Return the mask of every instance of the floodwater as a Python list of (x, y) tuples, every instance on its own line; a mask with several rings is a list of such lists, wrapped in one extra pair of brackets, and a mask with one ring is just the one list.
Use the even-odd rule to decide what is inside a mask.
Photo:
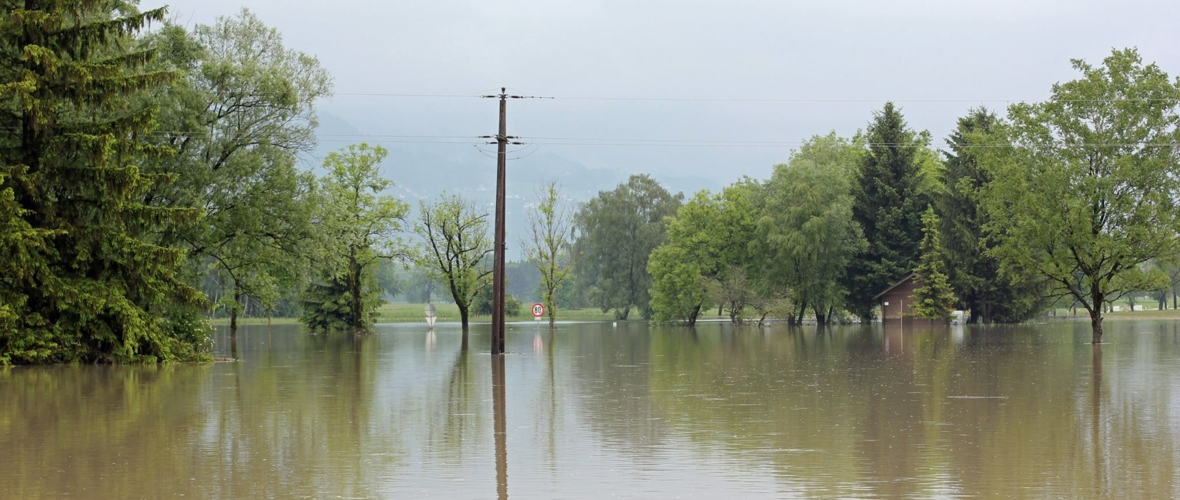
[[(695, 331), (633, 323), (562, 324), (554, 334), (532, 324), (510, 324), (507, 356), (491, 357), (486, 326), (474, 326), (465, 351), (458, 326), (387, 325), (368, 338), (310, 336), (296, 327), (244, 327), (238, 338), (239, 363), (154, 367), (27, 367), (0, 370), (0, 498), (252, 498), (848, 498), (1065, 497), (1180, 498), (1180, 322), (1107, 322), (1107, 345), (1089, 346), (1088, 323), (1059, 322), (1008, 328), (839, 327), (826, 330), (699, 325)], [(218, 354), (230, 355), (229, 339), (219, 332)]]

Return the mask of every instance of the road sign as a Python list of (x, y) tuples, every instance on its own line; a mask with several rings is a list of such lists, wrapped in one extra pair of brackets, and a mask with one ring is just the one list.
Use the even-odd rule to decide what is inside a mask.
[(543, 303), (534, 303), (532, 307), (532, 313), (535, 320), (539, 321), (544, 315), (545, 309)]
[(434, 304), (430, 303), (425, 305), (424, 310), (426, 318), (427, 323), (429, 328), (433, 329), (434, 325), (436, 321), (436, 308)]

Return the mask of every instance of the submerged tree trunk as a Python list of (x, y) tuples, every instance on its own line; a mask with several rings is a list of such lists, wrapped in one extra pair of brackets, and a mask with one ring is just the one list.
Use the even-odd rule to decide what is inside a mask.
[(242, 294), (237, 291), (238, 288), (235, 282), (234, 295), (233, 294), (234, 302), (234, 306), (230, 308), (230, 327), (231, 339), (236, 339), (238, 323), (237, 321), (238, 317), (238, 306), (241, 301)]
[(628, 319), (630, 308), (629, 304), (628, 306), (622, 309), (621, 311), (617, 310), (615, 316), (617, 320), (622, 320), (624, 321)]
[(461, 327), (465, 335), (469, 328), (469, 315), (468, 306), (465, 304), (457, 304), (460, 316), (461, 322)]
[(1094, 305), (1090, 309), (1091, 322), (1092, 330), (1092, 344), (1098, 344), (1101, 342), (1101, 338), (1103, 334), (1102, 323), (1103, 319), (1102, 315), (1105, 304), (1105, 297), (1097, 282), (1091, 285), (1091, 291), (1090, 295)]
[(1099, 310), (1091, 311), (1092, 339), (1092, 344), (1100, 344), (1103, 331), (1102, 323), (1103, 319)]
[(361, 270), (355, 256), (356, 250), (352, 249), (349, 259), (349, 283), (351, 294), (352, 311), (351, 312), (351, 326), (355, 333), (361, 333), (365, 328), (364, 314), (362, 301), (361, 278), (360, 280)]
[(823, 312), (817, 307), (813, 309), (816, 319), (817, 325), (827, 325), (827, 318), (824, 312)]
[(555, 328), (556, 314), (556, 309), (554, 297), (556, 291), (552, 288), (548, 288), (546, 296), (545, 305), (549, 323), (549, 326), (551, 330)]

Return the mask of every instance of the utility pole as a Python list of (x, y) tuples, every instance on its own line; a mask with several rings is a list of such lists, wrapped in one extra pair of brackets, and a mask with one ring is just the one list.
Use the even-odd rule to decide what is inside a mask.
[(492, 315), (492, 331), (491, 354), (496, 355), (504, 353), (505, 331), (504, 304), (505, 300), (505, 253), (506, 249), (505, 236), (506, 175), (507, 147), (513, 137), (507, 136), (506, 117), (506, 103), (508, 98), (521, 98), (521, 96), (509, 96), (506, 92), (506, 88), (502, 88), (500, 94), (482, 97), (499, 99), (499, 133), (494, 137), (498, 146), (497, 164), (496, 203), (494, 226), (493, 294)]
[(507, 135), (506, 116), (506, 104), (508, 99), (539, 98), (534, 96), (508, 95), (505, 88), (501, 88), (501, 93), (494, 95), (485, 95), (480, 97), (499, 99), (499, 128), (497, 136), (481, 136), (481, 138), (495, 139), (498, 147), (497, 158), (497, 179), (494, 239), (493, 287), (491, 355), (504, 354), (505, 340), (505, 254), (506, 250), (505, 233), (506, 177), (507, 145), (522, 145), (524, 143), (517, 141), (518, 137)]

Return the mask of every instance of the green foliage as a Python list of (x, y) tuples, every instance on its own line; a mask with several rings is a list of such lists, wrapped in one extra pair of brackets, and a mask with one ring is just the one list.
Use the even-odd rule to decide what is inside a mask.
[(941, 250), (941, 244), (939, 232), (939, 219), (931, 206), (922, 216), (924, 236), (920, 246), (921, 254), (920, 263), (915, 270), (922, 284), (914, 292), (914, 315), (923, 318), (949, 321), (954, 308), (956, 299), (949, 283)]
[(919, 134), (908, 128), (899, 110), (891, 103), (887, 103), (882, 111), (875, 113), (866, 133), (867, 148), (861, 155), (859, 167), (853, 187), (853, 219), (861, 226), (867, 246), (849, 269), (845, 282), (849, 289), (850, 309), (863, 318), (872, 316), (873, 297), (885, 288), (911, 272), (917, 263), (921, 238), (921, 212), (928, 204), (927, 193), (935, 190), (928, 181), (923, 183), (923, 161), (930, 163), (932, 156), (925, 153), (929, 139), (925, 133)]
[(980, 205), (980, 194), (991, 178), (978, 160), (984, 150), (1000, 145), (1003, 138), (992, 132), (1001, 124), (999, 118), (985, 108), (976, 108), (958, 120), (958, 124), (947, 140), (950, 150), (946, 152), (945, 191), (936, 198), (941, 221), (939, 229), (948, 280), (959, 299), (961, 307), (970, 311), (969, 322), (1019, 322), (1028, 319), (1044, 305), (1041, 280), (1026, 276), (1001, 275), (999, 261), (987, 252), (997, 244), (986, 237), (987, 214)]
[[(384, 260), (405, 258), (408, 252), (397, 236), (403, 229), (404, 219), (409, 210), (408, 204), (382, 192), (392, 186), (392, 182), (381, 177), (378, 166), (388, 153), (385, 149), (362, 143), (328, 155), (323, 162), (329, 173), (320, 183), (320, 198), (322, 202), (315, 217), (321, 238), (316, 246), (316, 258), (320, 280), (310, 287), (305, 302), (305, 320), (309, 326), (327, 330), (348, 329), (358, 333), (371, 329), (376, 309), (382, 302), (377, 276), (380, 264)], [(338, 293), (344, 294), (348, 306), (341, 306)]]
[(572, 231), (572, 218), (566, 205), (561, 200), (559, 185), (554, 181), (546, 184), (537, 193), (538, 203), (528, 212), (529, 228), (529, 241), (524, 245), (527, 259), (540, 271), (543, 302), (548, 316), (550, 327), (554, 326), (557, 316), (557, 295), (562, 286), (568, 279), (572, 269), (570, 254)]
[(1077, 59), (1072, 64), (1083, 75), (1079, 79), (1055, 85), (1047, 102), (1015, 104), (1009, 108), (1010, 126), (1004, 131), (1011, 148), (992, 148), (984, 163), (992, 180), (985, 189), (983, 203), (988, 214), (987, 229), (998, 245), (989, 253), (1002, 261), (1001, 271), (1013, 275), (1037, 275), (1049, 280), (1057, 293), (1071, 296), (1090, 312), (1094, 342), (1100, 342), (1103, 304), (1127, 293), (1157, 286), (1140, 268), (1145, 261), (1175, 253), (1180, 232), (1180, 175), (1175, 146), (1180, 140), (1180, 84), (1153, 64), (1144, 65), (1135, 49), (1114, 51), (1098, 68)]
[(613, 191), (603, 192), (582, 206), (574, 219), (579, 233), (575, 246), (575, 271), (579, 276), (580, 285), (591, 287), (591, 302), (603, 311), (614, 310), (617, 318), (626, 320), (632, 308), (639, 308), (645, 317), (651, 316), (649, 290), (652, 282), (647, 267), (651, 252), (665, 241), (664, 218), (675, 214), (683, 198), (682, 194), (672, 195), (654, 180), (645, 175), (632, 175), (626, 184), (621, 184)]
[(756, 244), (765, 261), (763, 269), (768, 278), (789, 287), (798, 309), (795, 319), (800, 321), (807, 307), (821, 312), (820, 317), (826, 317), (827, 311), (844, 306), (847, 290), (840, 280), (846, 274), (856, 255), (865, 250), (866, 244), (860, 227), (853, 219), (852, 179), (859, 158), (855, 143), (831, 133), (826, 136), (813, 137), (791, 156), (789, 163), (777, 166), (765, 189), (763, 212), (759, 221)]
[(143, 140), (154, 131), (157, 110), (142, 97), (165, 88), (178, 78), (174, 72), (149, 70), (156, 52), (133, 48), (132, 37), (150, 23), (163, 21), (163, 8), (140, 13), (118, 2), (26, 2), (23, 7), (6, 4), (0, 31), (0, 215), (0, 363), (91, 362), (146, 362), (201, 358), (205, 331), (164, 311), (197, 304), (199, 293), (176, 278), (183, 251), (156, 240), (156, 235), (167, 232), (199, 215), (190, 205), (158, 206), (143, 202), (151, 188), (175, 180), (145, 168), (171, 152)]
[(702, 275), (700, 264), (682, 244), (665, 244), (653, 251), (648, 266), (654, 279), (651, 292), (651, 306), (653, 313), (653, 320), (660, 322), (682, 322), (690, 326), (694, 325), (708, 298), (708, 282)]
[(411, 269), (406, 283), (405, 292), (405, 297), (407, 301), (414, 303), (428, 303), (432, 302), (434, 295), (439, 291), (439, 284), (430, 274), (429, 269), (418, 266)]
[(489, 238), (488, 215), (477, 213), (474, 204), (455, 195), (443, 196), (433, 204), (421, 203), (419, 222), (415, 224), (415, 232), (424, 240), (416, 258), (418, 267), (427, 270), (429, 278), (443, 285), (459, 309), (463, 330), (467, 329), (475, 297), (481, 288), (489, 287), (492, 271), (484, 259), (493, 253), (492, 243)]
[(756, 293), (745, 271), (750, 265), (750, 242), (754, 236), (758, 210), (756, 204), (761, 188), (757, 183), (747, 180), (735, 184), (714, 195), (704, 191), (698, 193), (677, 211), (676, 215), (667, 219), (667, 241), (653, 252), (648, 268), (654, 280), (651, 290), (651, 307), (656, 321), (694, 323), (703, 308), (717, 302), (730, 309), (731, 321), (740, 321), (742, 311)]
[[(489, 285), (482, 287), (477, 293), (473, 301), (473, 310), (474, 314), (485, 315), (491, 315), (493, 307), (493, 287)], [(522, 302), (512, 294), (506, 292), (504, 308), (506, 317), (517, 317), (521, 315), (523, 307)]]

